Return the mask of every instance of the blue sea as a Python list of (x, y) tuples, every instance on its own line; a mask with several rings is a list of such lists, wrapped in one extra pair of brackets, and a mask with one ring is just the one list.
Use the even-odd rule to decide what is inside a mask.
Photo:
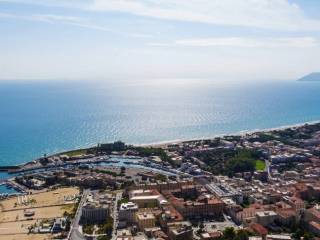
[(22, 163), (43, 155), (71, 149), (96, 145), (98, 143), (120, 140), (133, 144), (144, 144), (168, 141), (210, 137), (220, 134), (225, 134), (258, 129), (263, 129), (320, 120), (320, 82), (275, 81), (263, 82), (258, 81), (249, 83), (195, 80), (176, 80), (170, 81), (132, 81), (128, 83), (115, 81), (10, 81), (0, 82), (0, 165), (8, 165)]

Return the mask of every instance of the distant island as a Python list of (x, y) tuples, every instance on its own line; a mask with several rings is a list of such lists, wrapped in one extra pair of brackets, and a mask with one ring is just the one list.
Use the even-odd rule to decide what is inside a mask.
[(300, 81), (311, 81), (315, 82), (313, 81), (319, 81), (320, 83), (320, 72), (315, 72), (311, 73), (297, 80)]

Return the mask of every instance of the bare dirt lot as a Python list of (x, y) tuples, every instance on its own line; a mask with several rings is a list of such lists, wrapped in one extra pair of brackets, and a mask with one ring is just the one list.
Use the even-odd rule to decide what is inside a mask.
[(0, 235), (0, 240), (47, 240), (52, 239), (52, 236), (49, 234), (19, 234), (16, 234), (12, 235)]
[[(53, 191), (34, 194), (25, 197), (26, 203), (22, 203), (17, 197), (1, 201), (0, 202), (0, 206), (1, 210), (0, 215), (0, 240), (5, 239), (5, 240), (22, 239), (39, 240), (50, 239), (53, 237), (49, 234), (28, 234), (28, 227), (44, 219), (51, 219), (59, 217), (62, 217), (65, 211), (71, 211), (74, 201), (65, 201), (65, 197), (74, 195), (79, 193), (78, 188), (61, 188)], [(29, 217), (29, 221), (25, 215), (25, 210), (34, 212), (34, 215)]]
[(24, 209), (34, 207), (50, 206), (55, 205), (61, 205), (66, 204), (68, 203), (64, 200), (64, 196), (68, 196), (76, 194), (80, 193), (78, 192), (80, 191), (76, 188), (63, 188), (59, 189), (47, 192), (39, 193), (30, 195), (29, 194), (27, 198), (31, 200), (34, 199), (31, 204), (25, 204), (15, 205), (18, 201), (17, 197), (6, 200), (0, 202), (0, 206), (2, 207), (2, 211), (6, 211), (14, 209)]
[[(37, 208), (33, 209), (34, 213), (35, 214), (31, 217), (34, 219), (41, 219), (54, 218), (61, 217), (65, 211), (63, 207), (59, 206), (54, 206), (52, 207), (45, 207)], [(11, 211), (5, 212), (0, 214), (0, 224), (4, 222), (18, 221), (27, 220), (27, 217), (24, 216), (24, 210), (14, 210), (16, 211)]]

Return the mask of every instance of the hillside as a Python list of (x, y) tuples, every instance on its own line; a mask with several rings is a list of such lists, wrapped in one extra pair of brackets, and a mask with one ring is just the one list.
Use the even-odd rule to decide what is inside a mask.
[(300, 81), (319, 81), (320, 83), (320, 72), (313, 72), (315, 73), (311, 73), (297, 80)]

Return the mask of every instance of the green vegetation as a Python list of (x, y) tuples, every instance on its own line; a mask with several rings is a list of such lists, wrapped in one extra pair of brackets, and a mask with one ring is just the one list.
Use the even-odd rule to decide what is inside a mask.
[(37, 203), (36, 199), (31, 199), (30, 202), (31, 205), (33, 205)]
[(104, 235), (102, 236), (97, 237), (97, 240), (109, 240), (112, 238), (106, 235)]
[[(206, 170), (211, 172), (214, 174), (222, 174), (232, 176), (236, 173), (243, 172), (254, 172), (257, 166), (262, 168), (262, 164), (264, 164), (263, 160), (259, 160), (259, 153), (251, 150), (235, 150), (218, 149), (209, 152), (199, 153), (195, 156), (207, 164)], [(255, 165), (258, 164), (258, 166)]]
[(235, 156), (230, 159), (226, 164), (226, 168), (227, 174), (232, 176), (236, 173), (241, 172), (253, 172), (255, 169), (256, 163), (255, 165), (256, 161), (254, 154), (251, 151), (247, 150), (241, 150), (237, 152)]
[(87, 225), (83, 225), (83, 232), (87, 234), (92, 235), (94, 230), (94, 225), (90, 224), (85, 224)]
[(157, 174), (155, 177), (155, 180), (158, 180), (163, 182), (167, 180), (167, 177), (165, 175), (161, 174)]
[(285, 163), (278, 167), (278, 171), (281, 173), (283, 173), (285, 171), (296, 170), (296, 164), (293, 162), (289, 162)]
[(124, 181), (121, 185), (119, 189), (123, 189), (128, 188), (134, 185), (135, 184), (133, 180), (129, 181), (127, 180), (128, 181)]
[(93, 171), (97, 173), (100, 173), (110, 175), (114, 177), (121, 176), (125, 176), (125, 174), (123, 173), (117, 173), (109, 170), (101, 169), (94, 169)]
[(128, 203), (129, 202), (129, 198), (127, 197), (122, 197), (122, 199), (118, 200), (118, 203), (117, 204), (119, 208), (121, 204), (124, 203)]
[(313, 240), (315, 239), (313, 234), (306, 230), (304, 226), (302, 225), (304, 224), (300, 224), (298, 227), (297, 225), (295, 229), (291, 229), (291, 231), (289, 232), (293, 233), (292, 236), (293, 239), (298, 240), (302, 239), (307, 240)]
[(97, 235), (98, 234), (107, 234), (108, 237), (111, 237), (112, 233), (113, 225), (113, 218), (109, 217), (108, 217), (106, 221), (102, 224), (98, 225)]
[(298, 131), (295, 129), (290, 128), (275, 130), (268, 132), (260, 132), (249, 138), (249, 141), (252, 142), (258, 141), (259, 142), (264, 142), (272, 140), (276, 140), (288, 145), (297, 146), (299, 145), (299, 140), (306, 139), (310, 139), (312, 136), (312, 134), (320, 130), (320, 124), (306, 124)]
[(132, 147), (132, 150), (139, 152), (139, 155), (143, 157), (158, 156), (160, 157), (162, 161), (166, 161), (167, 162), (172, 163), (171, 159), (167, 154), (162, 148), (146, 147)]
[(271, 133), (267, 132), (260, 132), (262, 133), (258, 133), (254, 136), (256, 137), (252, 137), (248, 140), (251, 142), (265, 142), (273, 140), (278, 140), (278, 137), (276, 136)]
[(80, 155), (87, 154), (87, 149), (77, 149), (79, 150), (74, 150), (62, 153), (60, 154), (66, 155), (70, 157), (72, 157)]
[(306, 240), (314, 240), (316, 239), (313, 234), (309, 231), (307, 224), (302, 220), (296, 223), (292, 222), (288, 224), (283, 225), (280, 221), (276, 220), (275, 223), (278, 227), (280, 227), (279, 231), (291, 234), (291, 238), (295, 240), (299, 240), (303, 239)]
[(255, 170), (259, 171), (263, 171), (264, 170), (266, 165), (264, 161), (262, 160), (256, 160), (255, 163)]
[(157, 208), (158, 204), (157, 206), (157, 203), (153, 202), (148, 202), (150, 203), (145, 203), (143, 207), (144, 208), (149, 208), (147, 209), (153, 208)]
[(240, 205), (244, 208), (248, 208), (250, 206), (249, 197), (248, 196), (244, 196), (243, 199), (243, 203)]
[(312, 135), (310, 133), (297, 131), (293, 129), (289, 128), (285, 129), (275, 131), (275, 132), (278, 136), (280, 141), (284, 142), (288, 141), (289, 142), (293, 140), (294, 139), (308, 139), (312, 137)]
[(316, 205), (320, 204), (320, 196), (318, 195), (319, 196), (315, 196), (307, 197), (305, 200), (304, 198), (307, 208), (310, 208)]
[(74, 218), (79, 205), (78, 201), (77, 203), (73, 204), (72, 207), (71, 211), (68, 209), (70, 209), (70, 205), (64, 206), (64, 208), (62, 208), (67, 210), (63, 213), (63, 216), (70, 219)]
[(233, 142), (234, 141), (239, 142), (241, 140), (241, 136), (239, 135), (228, 135), (230, 136), (225, 136), (224, 138), (225, 140)]
[(184, 201), (194, 201), (200, 196), (194, 188), (193, 191), (189, 192), (191, 191), (185, 192), (180, 191), (176, 192), (173, 192), (173, 194), (175, 197), (184, 199)]
[(307, 125), (307, 124), (303, 126), (303, 129), (300, 128), (299, 132), (298, 130), (289, 128), (285, 129), (277, 130), (270, 132), (275, 136), (276, 136), (279, 141), (285, 144), (295, 146), (299, 146), (299, 141), (303, 139), (308, 139), (312, 138), (313, 133), (319, 131), (320, 129), (320, 124)]
[(195, 156), (196, 157), (200, 160), (206, 163), (207, 166), (205, 170), (212, 172), (214, 174), (222, 174), (226, 172), (225, 167), (225, 165), (228, 160), (229, 159), (234, 156), (235, 152), (236, 151), (231, 150), (227, 150), (218, 149), (208, 152), (197, 153)]
[(247, 230), (241, 229), (236, 231), (233, 227), (226, 227), (223, 232), (223, 236), (219, 239), (222, 240), (248, 240), (250, 235), (251, 235), (250, 232), (246, 231)]
[(100, 152), (109, 153), (109, 154), (114, 151), (123, 151), (127, 149), (127, 147), (124, 142), (118, 141), (117, 141), (113, 143), (108, 143), (98, 144), (96, 150)]

